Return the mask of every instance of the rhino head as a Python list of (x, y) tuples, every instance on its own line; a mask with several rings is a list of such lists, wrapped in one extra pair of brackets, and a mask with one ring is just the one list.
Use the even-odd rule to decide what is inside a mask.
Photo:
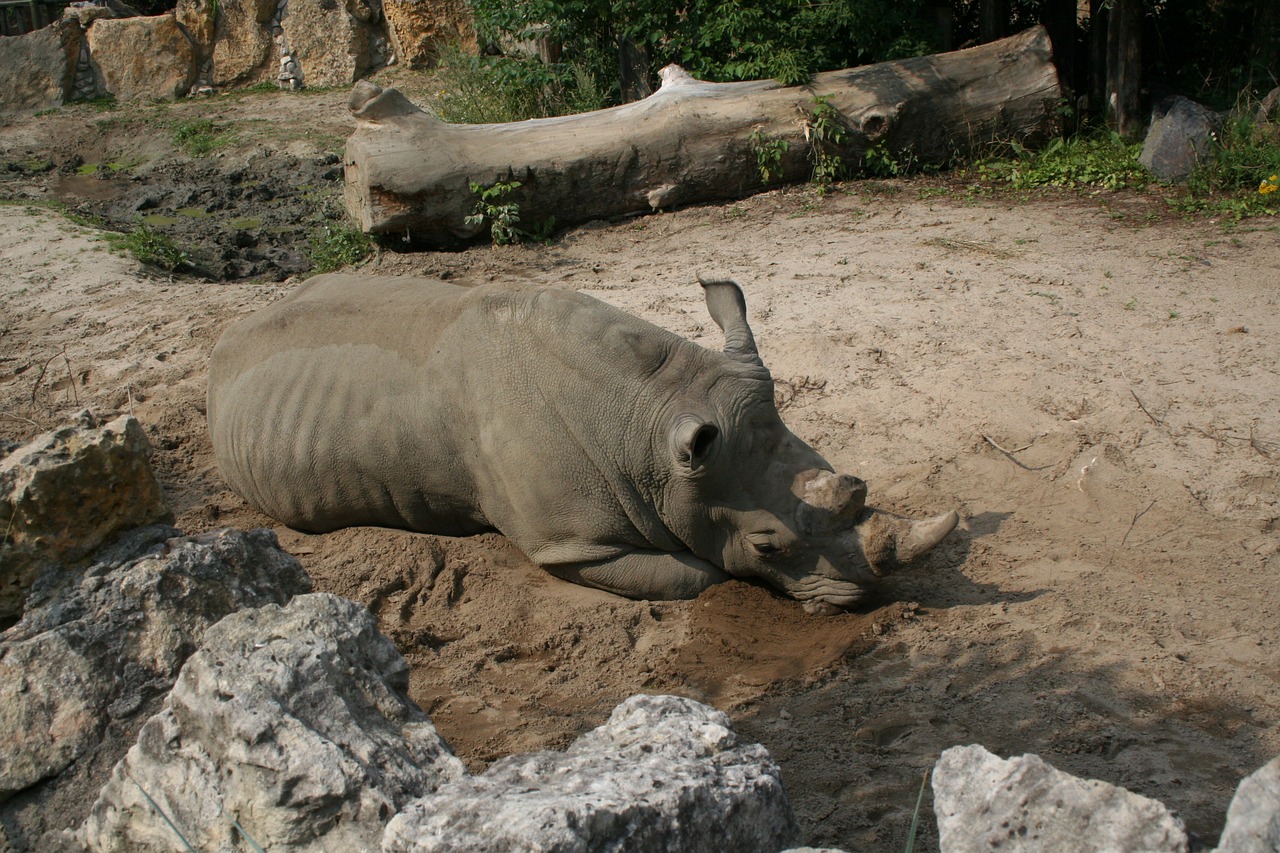
[(736, 282), (701, 280), (711, 316), (724, 332), (729, 363), (704, 373), (673, 400), (669, 410), (669, 451), (675, 467), (665, 495), (668, 514), (695, 520), (679, 533), (694, 552), (737, 577), (757, 577), (804, 603), (809, 612), (832, 613), (855, 605), (869, 595), (881, 577), (932, 549), (957, 525), (958, 515), (950, 511), (925, 521), (911, 521), (866, 507), (867, 484), (853, 476), (835, 473), (823, 458), (784, 425), (775, 406), (773, 380), (760, 359), (746, 316), (745, 300)]

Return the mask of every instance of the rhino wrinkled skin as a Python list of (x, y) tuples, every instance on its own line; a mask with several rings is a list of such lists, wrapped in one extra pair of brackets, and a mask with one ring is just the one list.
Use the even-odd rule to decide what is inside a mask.
[(258, 509), (296, 529), (318, 533), (361, 524), (459, 536), (497, 529), (553, 575), (637, 599), (686, 599), (731, 576), (760, 578), (822, 613), (853, 605), (866, 595), (878, 577), (935, 546), (958, 522), (954, 511), (914, 524), (865, 507), (866, 485), (854, 476), (836, 475), (821, 456), (787, 429), (776, 411), (773, 380), (757, 354), (741, 290), (733, 281), (702, 281), (711, 317), (725, 331), (725, 353), (713, 352), (581, 293), (530, 286), (491, 284), (468, 288), (425, 279), (334, 274), (314, 277), (285, 299), (236, 323), (223, 336), (212, 355), (207, 412), (217, 462), (230, 485)]

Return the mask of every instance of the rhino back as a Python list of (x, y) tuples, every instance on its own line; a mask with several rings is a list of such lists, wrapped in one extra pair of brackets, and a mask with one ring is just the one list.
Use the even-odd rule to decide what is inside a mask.
[(445, 359), (427, 363), (426, 354), (458, 315), (465, 289), (438, 282), (414, 281), (412, 288), (399, 279), (335, 275), (314, 277), (287, 298), (232, 325), (216, 346), (211, 361), (208, 397), (208, 422), (218, 464), (231, 486), (262, 511), (299, 529), (319, 531), (369, 524), (464, 534), (488, 528), (475, 511), (474, 487), (450, 440), (455, 426), (447, 419), (466, 415), (447, 403), (455, 395)]
[(365, 523), (457, 535), (495, 526), (541, 563), (607, 558), (634, 547), (682, 548), (656, 512), (652, 428), (671, 389), (712, 354), (678, 337), (583, 295), (559, 290), (484, 286), (472, 289), (414, 279), (323, 276), (229, 330), (215, 350), (210, 378), (209, 419), (218, 461), (231, 484), (260, 509), (296, 527), (317, 531)]

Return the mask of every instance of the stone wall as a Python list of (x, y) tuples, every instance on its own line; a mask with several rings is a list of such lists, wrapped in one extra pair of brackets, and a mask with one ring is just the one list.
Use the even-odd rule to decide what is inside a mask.
[(173, 13), (143, 18), (122, 5), (83, 4), (68, 8), (60, 22), (24, 36), (0, 37), (0, 111), (40, 110), (107, 94), (121, 101), (169, 99), (271, 81), (283, 88), (348, 85), (388, 65), (401, 63), (413, 68), (429, 68), (444, 45), (455, 41), (474, 50), (475, 40), (469, 11), (462, 0), (179, 0)]

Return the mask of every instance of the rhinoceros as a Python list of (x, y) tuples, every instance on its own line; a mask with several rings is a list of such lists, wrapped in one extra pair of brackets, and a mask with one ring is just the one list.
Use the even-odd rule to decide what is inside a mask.
[(702, 281), (709, 313), (725, 335), (724, 353), (712, 351), (586, 295), (547, 287), (491, 283), (471, 288), (418, 278), (332, 274), (314, 277), (282, 300), (234, 324), (220, 339), (211, 358), (207, 415), (217, 462), (228, 483), (256, 508), (295, 529), (317, 533), (363, 524), (458, 536), (497, 529), (540, 566), (561, 578), (638, 599), (687, 599), (731, 577), (758, 578), (804, 603), (809, 612), (832, 613), (862, 601), (880, 576), (935, 546), (958, 522), (954, 511), (915, 523), (865, 507), (866, 485), (857, 477), (841, 475), (783, 424), (775, 405), (773, 380), (757, 352), (742, 291), (734, 281)]

